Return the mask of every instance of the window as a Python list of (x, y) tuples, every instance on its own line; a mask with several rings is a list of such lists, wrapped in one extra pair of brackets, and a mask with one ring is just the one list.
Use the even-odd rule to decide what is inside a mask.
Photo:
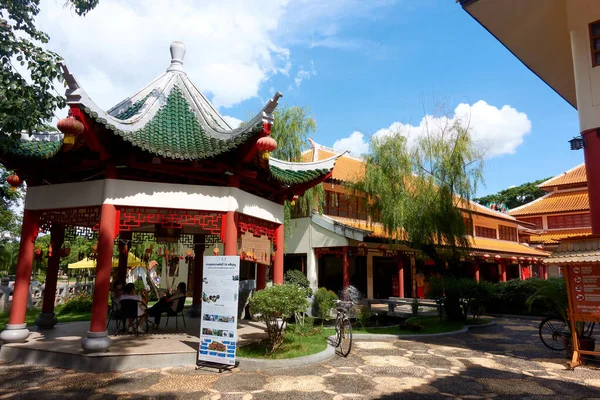
[(589, 213), (584, 214), (573, 214), (569, 215), (549, 216), (547, 217), (548, 223), (548, 229), (563, 229), (567, 228), (590, 227), (591, 225), (591, 217)]
[(594, 22), (589, 25), (590, 33), (591, 52), (592, 60), (592, 66), (595, 67), (600, 65), (600, 20), (595, 22)]
[(334, 192), (326, 191), (326, 203), (324, 209), (324, 214), (327, 215), (344, 217), (348, 218), (365, 220), (367, 219), (366, 210), (363, 198), (357, 196)]
[(473, 236), (473, 222), (471, 218), (465, 217), (463, 219), (466, 229), (466, 234), (472, 236)]
[(475, 226), (475, 228), (476, 236), (496, 239), (497, 237), (496, 229), (479, 226)]
[(518, 218), (518, 221), (522, 221), (527, 223), (531, 223), (534, 224), (536, 229), (543, 229), (543, 218), (541, 217), (531, 217), (529, 218)]
[(517, 242), (517, 229), (514, 227), (499, 225), (499, 238), (502, 240)]

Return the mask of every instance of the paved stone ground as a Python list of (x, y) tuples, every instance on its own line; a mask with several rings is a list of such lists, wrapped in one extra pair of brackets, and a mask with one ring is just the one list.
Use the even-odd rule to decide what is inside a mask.
[(233, 372), (221, 374), (185, 368), (168, 368), (160, 370), (141, 369), (124, 373), (93, 374), (38, 366), (14, 364), (0, 364), (0, 398), (29, 399), (239, 399), (451, 399), (600, 399), (600, 369), (591, 364), (572, 371), (566, 370), (564, 355), (544, 348), (537, 336), (537, 322), (501, 319), (497, 326), (459, 335), (415, 341), (355, 341), (355, 347), (348, 358), (337, 357), (320, 364), (296, 368), (255, 371), (238, 369)]

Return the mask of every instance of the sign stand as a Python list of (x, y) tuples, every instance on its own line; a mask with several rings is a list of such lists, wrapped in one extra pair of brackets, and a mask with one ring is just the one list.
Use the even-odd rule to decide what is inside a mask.
[(577, 322), (599, 322), (600, 319), (596, 307), (587, 306), (589, 301), (596, 302), (596, 297), (600, 288), (600, 265), (596, 264), (579, 264), (562, 266), (564, 277), (566, 283), (568, 302), (568, 309), (569, 325), (571, 333), (571, 343), (573, 350), (573, 355), (571, 360), (568, 364), (571, 370), (583, 364), (582, 355), (587, 355), (600, 356), (600, 351), (582, 350), (580, 344), (580, 339), (577, 334)]
[(201, 320), (199, 336), (200, 340), (197, 358), (197, 368), (210, 368), (217, 369), (219, 373), (236, 368), (240, 364), (236, 361), (238, 305), (240, 256), (204, 256), (203, 271)]

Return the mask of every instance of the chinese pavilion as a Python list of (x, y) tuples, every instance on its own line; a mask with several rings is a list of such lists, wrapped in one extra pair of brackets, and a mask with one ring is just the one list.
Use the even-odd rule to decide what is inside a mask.
[(69, 115), (58, 123), (59, 133), (24, 135), (18, 140), (4, 139), (0, 159), (7, 168), (16, 172), (8, 179), (11, 185), (18, 186), (25, 182), (27, 186), (16, 279), (9, 321), (0, 338), (6, 342), (23, 342), (29, 337), (25, 316), (36, 237), (42, 232), (50, 234), (53, 251), (49, 258), (43, 308), (37, 325), (41, 327), (53, 327), (56, 322), (54, 312), (55, 294), (60, 254), (65, 239), (80, 234), (98, 237), (96, 274), (90, 329), (81, 344), (85, 352), (103, 352), (109, 348), (111, 341), (107, 334), (107, 313), (113, 248), (117, 243), (119, 250), (118, 276), (124, 281), (129, 246), (140, 236), (153, 234), (157, 241), (172, 242), (187, 240), (198, 256), (193, 261), (193, 308), (201, 304), (202, 256), (207, 244), (222, 243), (224, 256), (242, 254), (240, 239), (247, 234), (268, 241), (269, 254), (256, 269), (257, 289), (265, 288), (266, 264), (271, 264), (274, 284), (283, 283), (284, 216), (283, 203), (329, 177), (337, 157), (310, 163), (285, 162), (268, 156), (278, 145), (270, 136), (274, 110), (281, 95), (277, 93), (254, 118), (237, 128), (232, 128), (191, 81), (183, 70), (184, 44), (175, 41), (171, 46), (171, 63), (167, 71), (138, 92), (107, 111), (100, 109), (90, 98), (66, 66), (62, 67), (67, 86), (66, 92)]

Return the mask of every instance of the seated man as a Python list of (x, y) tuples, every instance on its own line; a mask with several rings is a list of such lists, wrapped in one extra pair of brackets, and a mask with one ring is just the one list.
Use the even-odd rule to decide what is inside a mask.
[(146, 316), (145, 312), (147, 301), (147, 292), (145, 289), (140, 296), (140, 294), (135, 294), (135, 285), (132, 283), (128, 283), (124, 288), (124, 293), (120, 297), (120, 301), (125, 300), (134, 300), (138, 302), (137, 313), (138, 318), (139, 316), (139, 322), (138, 326), (133, 327), (134, 320), (130, 318), (128, 324), (128, 330), (130, 333), (135, 330), (142, 330), (143, 324), (145, 320)]
[(186, 293), (186, 284), (182, 281), (177, 287), (177, 292), (169, 296), (164, 296), (154, 305), (148, 310), (148, 315), (153, 316), (155, 321), (155, 328), (158, 328), (159, 322), (160, 324), (161, 314), (170, 310), (174, 312), (177, 310), (178, 302), (181, 301), (185, 301)]

